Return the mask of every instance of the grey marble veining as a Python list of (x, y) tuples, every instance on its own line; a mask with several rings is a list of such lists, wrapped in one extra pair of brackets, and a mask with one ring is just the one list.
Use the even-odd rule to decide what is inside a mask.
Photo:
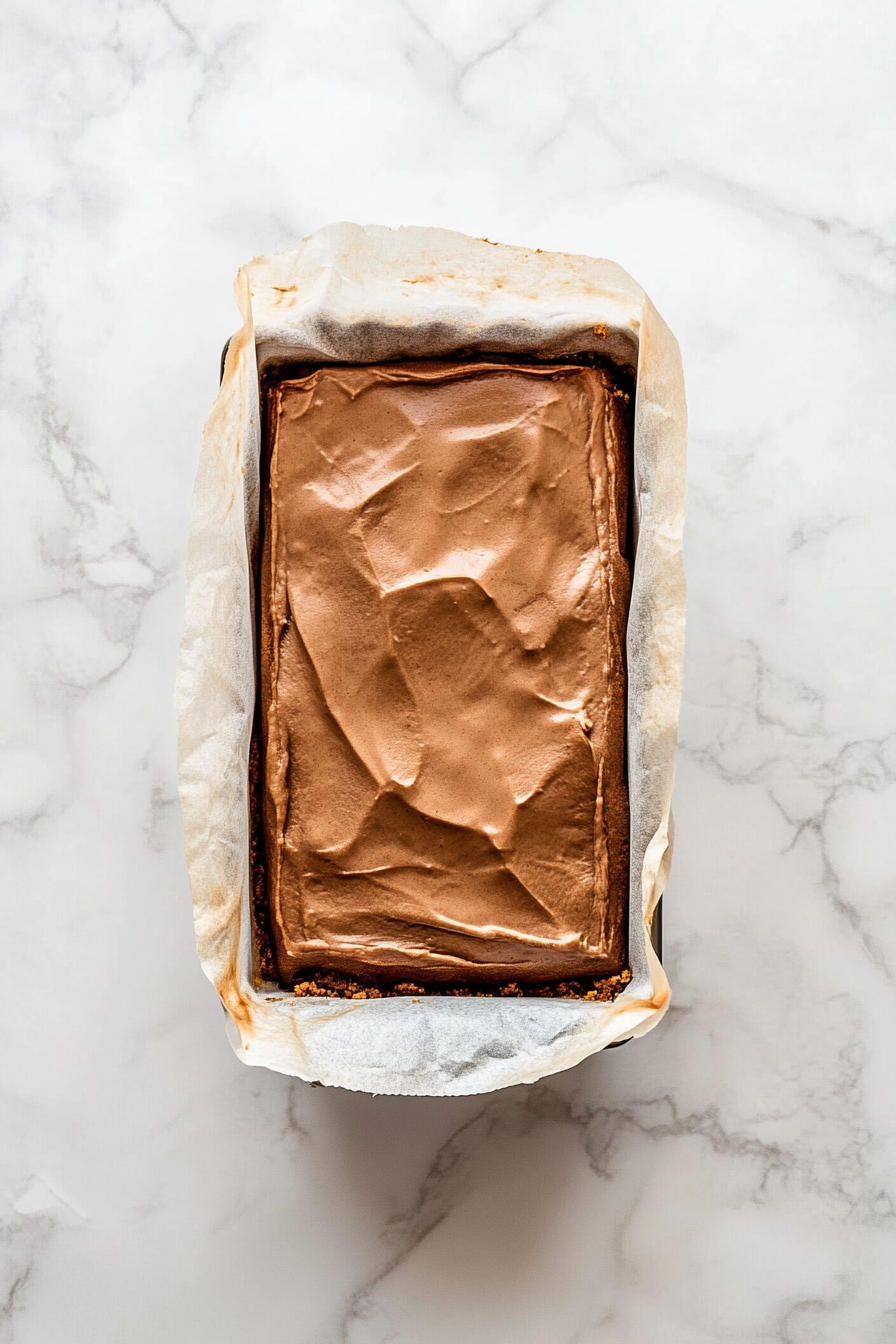
[[(896, 254), (895, 11), (882, 0), (608, 5), (601, 0), (330, 0), (326, 3), (14, 2), (5, 8), (0, 267), (4, 516), (0, 539), (0, 846), (3, 868), (0, 1154), (0, 1340), (5, 1344), (224, 1344), (262, 1336), (310, 1344), (839, 1344), (896, 1342), (896, 1178), (894, 810), (896, 795), (894, 565)], [(199, 430), (215, 391), (219, 346), (237, 323), (229, 288), (238, 264), (336, 219), (438, 225), (516, 243), (610, 256), (642, 282), (682, 342), (690, 402), (689, 639), (676, 802), (677, 848), (664, 928), (675, 1006), (655, 1034), (531, 1088), (467, 1100), (375, 1099), (311, 1087), (239, 1066), (226, 1042), (220, 1006), (196, 965), (175, 792), (171, 687), (182, 603), (181, 562)]]

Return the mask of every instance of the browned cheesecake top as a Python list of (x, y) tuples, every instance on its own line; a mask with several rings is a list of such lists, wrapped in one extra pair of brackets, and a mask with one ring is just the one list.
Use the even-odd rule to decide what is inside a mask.
[(625, 965), (629, 812), (624, 777), (625, 684), (623, 655), (629, 587), (625, 548), (628, 461), (623, 397), (609, 372), (582, 366), (471, 362), (329, 367), (279, 381), (268, 402), (270, 456), (261, 579), (259, 687), (262, 729), (262, 785), (268, 895), (278, 976), (289, 983), (309, 967), (434, 983), (611, 975)]

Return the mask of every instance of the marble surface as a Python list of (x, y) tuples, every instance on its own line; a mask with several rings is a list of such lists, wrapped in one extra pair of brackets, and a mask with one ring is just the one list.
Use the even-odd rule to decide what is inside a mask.
[[(2, 260), (3, 465), (0, 811), (5, 929), (0, 980), (0, 1341), (4, 1344), (223, 1344), (267, 1336), (303, 1344), (831, 1344), (896, 1342), (895, 901), (890, 854), (896, 787), (892, 538), (896, 217), (894, 158), (896, 11), (884, 0), (609, 5), (601, 0), (270, 0), (265, 6), (193, 0), (13, 0), (4, 9)], [(181, 562), (199, 430), (215, 391), (220, 345), (237, 323), (229, 287), (238, 264), (337, 219), (441, 225), (506, 241), (613, 257), (643, 283), (682, 342), (692, 419), (689, 534), (690, 628), (676, 803), (678, 843), (664, 926), (675, 1007), (653, 1035), (531, 1088), (464, 1100), (378, 1099), (312, 1087), (239, 1065), (226, 1042), (221, 1008), (196, 964), (176, 798), (171, 687), (182, 604)]]

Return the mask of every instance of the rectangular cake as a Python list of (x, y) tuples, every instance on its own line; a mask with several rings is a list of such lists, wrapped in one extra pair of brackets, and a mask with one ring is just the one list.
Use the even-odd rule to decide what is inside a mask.
[(342, 977), (387, 991), (502, 992), (574, 981), (587, 988), (625, 971), (630, 830), (625, 759), (625, 638), (630, 585), (628, 515), (631, 403), (616, 371), (582, 359), (551, 363), (496, 356), (457, 361), (276, 368), (265, 376), (262, 400), (264, 455), (258, 603), (258, 730), (256, 734), (256, 919), (277, 982), (324, 993)]

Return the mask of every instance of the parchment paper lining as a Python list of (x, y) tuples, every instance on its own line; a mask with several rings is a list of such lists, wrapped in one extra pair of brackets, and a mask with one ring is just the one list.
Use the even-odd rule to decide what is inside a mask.
[[(230, 1039), (243, 1062), (353, 1090), (408, 1095), (463, 1095), (529, 1082), (569, 1067), (615, 1041), (643, 1034), (657, 1023), (669, 1004), (669, 983), (648, 938), (652, 915), (668, 877), (672, 845), (671, 800), (684, 646), (685, 590), (681, 546), (685, 504), (686, 412), (679, 346), (643, 291), (620, 267), (606, 261), (498, 245), (442, 230), (337, 224), (320, 230), (294, 251), (256, 259), (238, 273), (235, 290), (244, 323), (229, 345), (221, 388), (204, 431), (188, 539), (186, 617), (178, 670), (179, 778), (199, 955), (230, 1016)], [(630, 985), (609, 1005), (568, 1000), (397, 998), (358, 1001), (306, 999), (253, 986), (250, 908), (248, 758), (255, 699), (252, 578), (258, 529), (259, 371), (270, 360), (366, 362), (477, 351), (562, 355), (592, 351), (637, 368), (633, 482), (637, 545), (627, 640), (629, 781), (631, 813)]]

